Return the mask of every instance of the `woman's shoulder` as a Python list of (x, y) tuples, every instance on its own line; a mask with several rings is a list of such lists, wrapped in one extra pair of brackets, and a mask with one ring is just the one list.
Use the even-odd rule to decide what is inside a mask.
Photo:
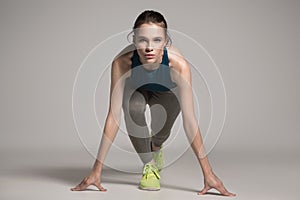
[(185, 68), (189, 66), (185, 58), (178, 48), (172, 45), (167, 47), (168, 55), (169, 59), (169, 63), (170, 67), (179, 72), (181, 72)]
[(130, 62), (133, 55), (134, 49), (135, 51), (135, 46), (131, 44), (132, 45), (129, 45), (124, 48), (115, 56), (114, 61), (115, 62), (122, 62), (122, 63), (124, 62), (128, 64), (129, 60)]
[(131, 59), (133, 55), (135, 49), (134, 45), (128, 45), (119, 52), (115, 57), (113, 61), (116, 65), (115, 66), (122, 68), (122, 72), (124, 70), (125, 72), (131, 69), (131, 65), (132, 63)]

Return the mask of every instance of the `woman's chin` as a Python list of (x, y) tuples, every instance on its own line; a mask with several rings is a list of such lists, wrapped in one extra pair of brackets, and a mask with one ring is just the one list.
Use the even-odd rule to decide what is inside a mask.
[(158, 62), (154, 59), (145, 59), (145, 63), (150, 63), (148, 64), (153, 63), (155, 63)]

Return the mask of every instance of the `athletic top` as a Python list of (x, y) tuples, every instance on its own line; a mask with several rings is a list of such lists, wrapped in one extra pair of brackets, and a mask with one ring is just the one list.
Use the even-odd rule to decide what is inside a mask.
[(162, 61), (157, 69), (153, 70), (147, 70), (143, 67), (141, 62), (140, 62), (137, 50), (134, 50), (134, 53), (132, 58), (131, 59), (132, 61), (130, 81), (138, 90), (157, 91), (161, 92), (168, 91), (172, 88), (176, 87), (177, 85), (176, 83), (172, 82), (170, 75), (170, 71), (168, 55), (166, 47), (165, 47)]

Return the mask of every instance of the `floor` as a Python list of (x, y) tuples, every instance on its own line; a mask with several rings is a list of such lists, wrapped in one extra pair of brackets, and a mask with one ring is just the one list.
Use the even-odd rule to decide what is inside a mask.
[[(0, 199), (6, 200), (23, 199), (41, 199), (45, 200), (60, 199), (68, 200), (87, 199), (129, 199), (133, 200), (138, 199), (206, 199), (226, 199), (231, 198), (218, 195), (215, 189), (203, 196), (198, 196), (197, 191), (201, 190), (203, 185), (203, 179), (200, 168), (192, 152), (189, 150), (178, 160), (174, 164), (164, 168), (161, 174), (161, 190), (154, 192), (140, 191), (137, 186), (140, 178), (140, 174), (134, 173), (127, 173), (118, 171), (105, 167), (103, 171), (102, 180), (103, 186), (109, 190), (106, 192), (98, 192), (94, 186), (90, 186), (88, 190), (79, 192), (70, 191), (69, 189), (79, 183), (84, 176), (87, 175), (93, 162), (92, 158), (87, 152), (82, 149), (54, 150), (53, 149), (12, 151), (6, 149), (1, 151), (0, 182)], [(223, 181), (228, 190), (238, 195), (232, 199), (255, 200), (298, 199), (298, 185), (300, 178), (300, 164), (299, 159), (295, 159), (294, 155), (281, 155), (269, 153), (238, 152), (234, 151), (230, 152), (226, 152), (216, 149), (209, 154), (209, 158), (215, 172)]]

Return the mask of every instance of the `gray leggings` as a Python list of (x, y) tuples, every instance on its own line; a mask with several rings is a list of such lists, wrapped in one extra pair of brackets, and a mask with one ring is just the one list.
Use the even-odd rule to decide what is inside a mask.
[[(171, 130), (175, 121), (181, 110), (179, 102), (176, 95), (173, 93), (178, 90), (163, 92), (155, 92), (151, 91), (139, 90), (134, 89), (128, 80), (125, 85), (122, 105), (126, 127), (129, 137), (136, 151), (144, 164), (149, 162), (152, 160), (151, 141), (155, 146), (159, 147), (167, 140), (170, 135)], [(150, 107), (151, 119), (151, 134), (149, 132), (146, 121), (145, 113), (147, 103)]]

